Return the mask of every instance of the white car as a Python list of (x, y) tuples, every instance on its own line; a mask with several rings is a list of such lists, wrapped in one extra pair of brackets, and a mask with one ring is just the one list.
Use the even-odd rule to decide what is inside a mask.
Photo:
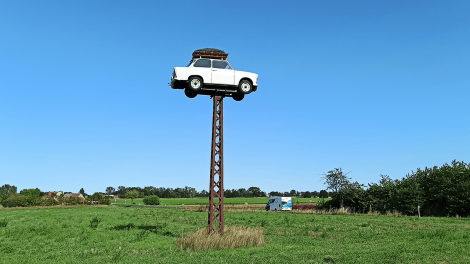
[(258, 78), (258, 74), (247, 72), (234, 70), (228, 61), (224, 60), (204, 58), (193, 58), (187, 67), (175, 67), (171, 81), (171, 87), (175, 89), (184, 89), (186, 97), (193, 98), (198, 94), (213, 95), (217, 93), (232, 97), (237, 101), (242, 100), (246, 94), (256, 91), (258, 86), (257, 82)]

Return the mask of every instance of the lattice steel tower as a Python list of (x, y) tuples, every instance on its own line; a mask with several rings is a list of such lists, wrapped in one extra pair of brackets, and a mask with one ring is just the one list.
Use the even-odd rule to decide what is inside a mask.
[[(208, 225), (208, 231), (209, 233), (213, 231), (222, 232), (224, 231), (224, 200), (223, 177), (223, 96), (213, 96), (213, 110), (212, 133), (211, 156), (210, 183), (209, 193), (210, 192), (209, 202)], [(215, 202), (215, 198), (218, 198), (218, 203)]]

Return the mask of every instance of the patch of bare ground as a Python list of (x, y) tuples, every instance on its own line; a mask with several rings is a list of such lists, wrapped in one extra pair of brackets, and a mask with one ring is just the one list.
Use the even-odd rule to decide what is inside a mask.
[[(265, 206), (265, 204), (225, 204), (224, 207), (224, 212), (259, 212), (264, 210)], [(189, 211), (198, 212), (207, 212), (208, 210), (208, 205), (185, 205), (185, 210)]]
[(308, 234), (313, 237), (321, 237), (323, 233), (321, 232), (319, 232), (309, 231)]
[(195, 232), (183, 235), (175, 244), (183, 250), (196, 251), (213, 249), (232, 248), (237, 248), (250, 246), (255, 247), (260, 247), (265, 245), (264, 233), (265, 233), (263, 228), (251, 228), (239, 226), (225, 226), (225, 230), (221, 233), (213, 232), (209, 234), (207, 228), (202, 228)]

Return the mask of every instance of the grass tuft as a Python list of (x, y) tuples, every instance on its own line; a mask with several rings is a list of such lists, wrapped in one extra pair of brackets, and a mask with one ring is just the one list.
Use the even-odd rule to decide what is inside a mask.
[(96, 215), (95, 218), (94, 216), (90, 222), (90, 227), (94, 229), (96, 229), (101, 222), (102, 222), (101, 218), (98, 218)]
[(395, 211), (393, 212), (387, 211), (386, 216), (391, 217), (406, 217), (406, 216), (399, 212), (395, 212)]
[(9, 222), (5, 219), (1, 220), (0, 221), (0, 227), (6, 227), (8, 223)]
[(183, 250), (192, 250), (196, 251), (214, 249), (247, 247), (248, 246), (260, 247), (265, 245), (264, 234), (264, 229), (260, 228), (252, 228), (237, 226), (226, 226), (224, 231), (220, 234), (215, 232), (208, 233), (207, 228), (202, 228), (194, 233), (184, 234), (175, 244)]

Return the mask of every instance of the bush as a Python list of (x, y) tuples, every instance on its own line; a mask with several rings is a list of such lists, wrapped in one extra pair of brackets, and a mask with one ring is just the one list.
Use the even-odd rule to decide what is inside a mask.
[(63, 203), (65, 205), (78, 205), (85, 204), (89, 204), (91, 203), (84, 198), (78, 197), (65, 197), (59, 200), (59, 201)]
[(95, 193), (87, 198), (86, 199), (86, 200), (88, 204), (92, 204), (92, 201), (96, 201), (99, 204), (109, 205), (111, 202), (108, 196), (106, 196), (102, 193)]
[(39, 206), (49, 206), (58, 205), (62, 204), (60, 196), (58, 199), (50, 198), (45, 199), (39, 198), (34, 198), (15, 193), (10, 195), (5, 199), (3, 199), (1, 203), (3, 207), (18, 207)]
[(152, 196), (148, 196), (143, 199), (143, 203), (146, 205), (158, 205), (160, 204), (159, 197), (155, 195), (150, 195)]
[(96, 229), (98, 226), (102, 221), (102, 219), (97, 217), (96, 215), (95, 218), (94, 216), (90, 222), (90, 226), (92, 229)]
[(458, 162), (454, 160), (450, 165), (447, 163), (440, 167), (425, 168), (424, 170), (418, 169), (400, 180), (393, 180), (389, 177), (382, 174), (379, 183), (369, 184), (369, 188), (365, 190), (357, 183), (349, 183), (337, 193), (332, 194), (332, 200), (327, 202), (323, 201), (318, 203), (318, 209), (340, 208), (341, 201), (344, 199), (343, 206), (352, 208), (356, 212), (376, 211), (383, 215), (390, 211), (398, 212), (408, 215), (417, 215), (418, 211), (417, 207), (420, 206), (421, 215), (430, 216), (438, 216), (457, 215), (466, 217), (470, 216), (470, 164), (462, 162)]
[(41, 197), (41, 193), (40, 189), (36, 188), (34, 189), (22, 189), (24, 190), (20, 191), (20, 194), (34, 199), (39, 198)]
[(5, 207), (21, 207), (30, 206), (34, 203), (32, 199), (23, 195), (17, 194), (16, 193), (9, 195), (7, 198), (2, 200), (2, 206)]

